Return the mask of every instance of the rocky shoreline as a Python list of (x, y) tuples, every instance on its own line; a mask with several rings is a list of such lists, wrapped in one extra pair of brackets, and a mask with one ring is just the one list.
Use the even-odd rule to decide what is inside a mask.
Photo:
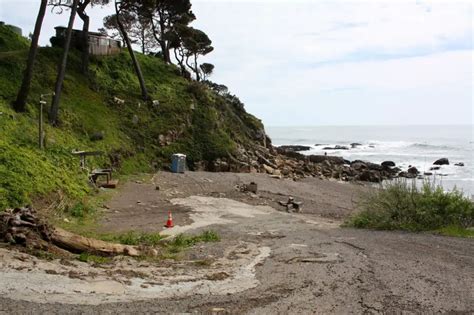
[[(420, 172), (415, 166), (409, 166), (407, 170), (402, 170), (392, 161), (385, 161), (380, 164), (359, 160), (350, 161), (338, 156), (324, 155), (304, 155), (298, 152), (310, 150), (308, 146), (294, 145), (288, 145), (277, 147), (271, 145), (267, 147), (261, 146), (255, 146), (251, 149), (238, 148), (236, 156), (231, 155), (227, 158), (218, 159), (210, 163), (201, 162), (196, 165), (195, 170), (203, 170), (215, 172), (265, 173), (275, 178), (288, 178), (296, 180), (308, 177), (317, 177), (323, 179), (334, 179), (348, 182), (355, 181), (378, 183), (383, 181), (397, 178), (422, 179), (426, 176), (433, 176), (432, 172)], [(439, 165), (449, 165), (448, 159), (443, 158), (434, 162), (431, 171), (439, 170)]]

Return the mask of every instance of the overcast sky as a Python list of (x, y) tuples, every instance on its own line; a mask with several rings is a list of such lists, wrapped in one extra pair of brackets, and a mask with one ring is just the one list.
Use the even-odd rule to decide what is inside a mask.
[[(193, 10), (198, 18), (192, 25), (205, 31), (213, 41), (215, 51), (204, 60), (217, 65), (212, 80), (224, 84), (246, 104), (247, 110), (259, 117), (269, 126), (288, 125), (472, 124), (474, 120), (473, 105), (473, 28), (473, 6), (470, 1), (382, 1), (315, 1), (275, 0), (233, 1), (217, 0), (213, 1), (193, 0)], [(22, 27), (26, 35), (33, 29), (40, 0), (0, 0), (0, 20)], [(41, 37), (41, 44), (48, 44), (55, 25), (67, 25), (67, 14), (59, 15), (48, 12)], [(91, 31), (101, 27), (103, 16), (111, 13), (111, 8), (94, 7), (89, 13), (92, 19)], [(75, 27), (82, 28), (78, 19)]]

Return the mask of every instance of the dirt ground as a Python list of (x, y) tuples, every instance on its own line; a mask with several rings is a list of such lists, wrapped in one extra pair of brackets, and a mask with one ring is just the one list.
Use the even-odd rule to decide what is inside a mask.
[[(191, 172), (180, 174), (160, 172), (150, 182), (128, 182), (110, 202), (101, 223), (101, 232), (112, 232), (132, 230), (160, 231), (164, 234), (193, 233), (211, 229), (220, 234), (221, 242), (200, 244), (190, 249), (180, 261), (163, 261), (159, 265), (122, 258), (110, 266), (93, 266), (83, 263), (46, 262), (0, 248), (0, 313), (11, 314), (22, 313), (69, 314), (161, 313), (250, 314), (445, 313), (474, 314), (474, 240), (399, 232), (381, 232), (340, 228), (341, 220), (354, 211), (354, 206), (361, 194), (367, 191), (367, 187), (309, 178), (298, 182), (274, 179), (262, 174), (240, 174)], [(304, 203), (302, 213), (288, 213), (277, 202), (287, 200), (289, 195)], [(258, 194), (241, 192), (237, 186), (252, 181), (258, 183)], [(172, 230), (163, 227), (170, 209), (176, 226)]]

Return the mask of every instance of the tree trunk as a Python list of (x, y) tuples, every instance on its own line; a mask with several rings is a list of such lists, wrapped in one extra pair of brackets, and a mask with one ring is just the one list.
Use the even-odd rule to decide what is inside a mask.
[(196, 81), (200, 82), (200, 76), (199, 69), (197, 61), (197, 54), (194, 54), (194, 69), (196, 76)]
[(31, 44), (28, 55), (27, 66), (24, 72), (21, 86), (16, 99), (13, 105), (15, 111), (20, 112), (24, 112), (26, 109), (26, 101), (28, 96), (32, 78), (33, 74), (33, 69), (38, 49), (38, 42), (46, 9), (48, 0), (42, 0), (40, 6), (37, 17), (34, 31)]
[(89, 17), (85, 12), (85, 10), (89, 4), (91, 0), (85, 0), (83, 4), (79, 5), (78, 11), (77, 12), (79, 16), (82, 20), (83, 21), (82, 38), (82, 50), (83, 48), (82, 55), (82, 70), (83, 74), (87, 75), (88, 73), (89, 60), (90, 52), (89, 53), (90, 46), (88, 33), (89, 33), (90, 18)]
[(119, 29), (126, 44), (127, 48), (132, 60), (135, 71), (139, 80), (143, 100), (147, 100), (149, 99), (148, 92), (146, 88), (144, 78), (139, 64), (134, 53), (133, 48), (127, 33), (126, 32), (123, 24), (120, 19), (120, 15), (117, 0), (115, 2), (115, 7), (117, 22)]
[(141, 42), (142, 54), (145, 54), (146, 53), (145, 44), (146, 39), (145, 35), (145, 31), (143, 27), (142, 26), (141, 33)]
[(72, 31), (76, 14), (77, 12), (78, 0), (73, 0), (66, 36), (61, 63), (59, 65), (58, 69), (58, 73), (55, 86), (55, 92), (50, 110), (49, 117), (50, 123), (53, 125), (57, 125), (58, 121), (59, 104), (67, 63), (68, 56), (72, 34)]
[(126, 245), (110, 243), (99, 240), (84, 237), (56, 227), (51, 234), (51, 241), (57, 246), (72, 252), (79, 253), (87, 252), (105, 255), (126, 255), (135, 257), (147, 254), (137, 246)]

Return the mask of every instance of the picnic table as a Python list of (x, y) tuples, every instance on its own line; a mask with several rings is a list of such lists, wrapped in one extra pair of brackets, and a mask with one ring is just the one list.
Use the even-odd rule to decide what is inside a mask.
[(94, 169), (90, 171), (87, 167), (86, 161), (88, 156), (99, 156), (105, 153), (102, 151), (83, 151), (73, 150), (72, 154), (80, 157), (80, 165), (81, 169), (86, 169), (89, 173), (89, 178), (91, 182), (95, 185), (97, 184), (97, 179), (101, 176), (106, 176), (106, 183), (101, 185), (101, 187), (108, 188), (116, 188), (118, 181), (116, 180), (112, 180), (112, 169), (108, 168), (102, 169)]

